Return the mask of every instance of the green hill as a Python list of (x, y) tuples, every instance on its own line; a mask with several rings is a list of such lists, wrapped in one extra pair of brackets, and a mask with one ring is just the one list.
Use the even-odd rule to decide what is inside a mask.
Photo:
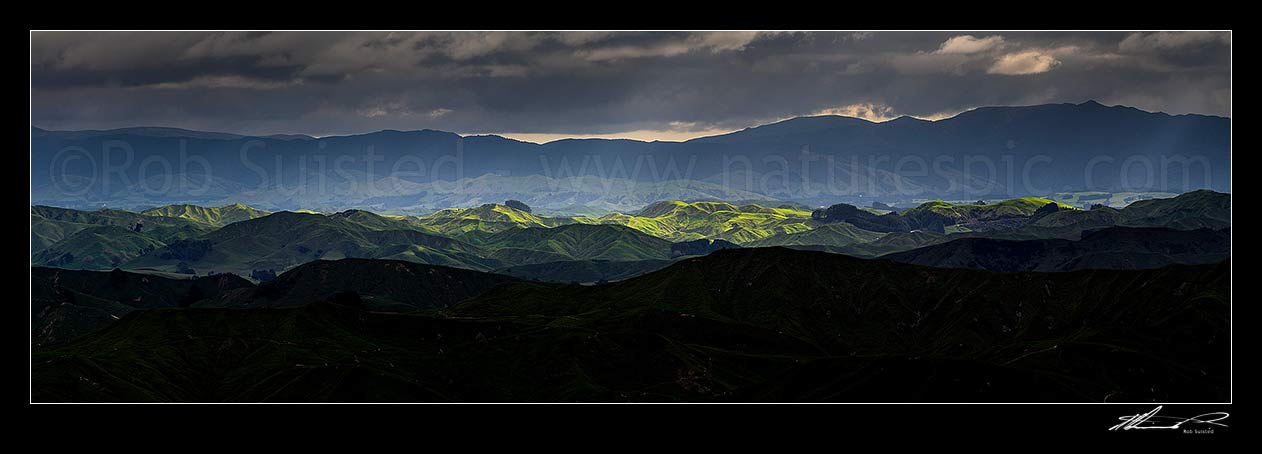
[(496, 268), (500, 265), (485, 251), (457, 240), (413, 230), (375, 230), (343, 217), (285, 212), (279, 212), (260, 218), (234, 223), (193, 239), (173, 243), (127, 263), (128, 268), (150, 268), (175, 272), (183, 264), (197, 272), (232, 272), (247, 276), (254, 270), (274, 270), (279, 272), (316, 259), (334, 260), (344, 258), (386, 258), (483, 270)]
[(1137, 201), (1144, 200), (1176, 197), (1178, 193), (1160, 192), (1117, 192), (1083, 191), (1081, 192), (1067, 192), (1057, 193), (1047, 196), (1047, 198), (1083, 209), (1088, 209), (1092, 206), (1098, 204), (1115, 208), (1121, 208)]
[(1040, 198), (1020, 198), (991, 203), (957, 204), (938, 200), (923, 203), (919, 206), (902, 211), (881, 213), (875, 210), (861, 208), (845, 203), (838, 204), (812, 212), (812, 218), (820, 223), (848, 223), (865, 230), (877, 232), (907, 232), (917, 230), (928, 230), (940, 233), (956, 233), (978, 231), (997, 231), (1018, 228), (1052, 212), (1073, 209), (1067, 205)]
[(598, 218), (599, 223), (622, 225), (638, 230), (647, 234), (677, 242), (705, 238), (726, 240), (741, 244), (777, 234), (809, 230), (810, 212), (794, 208), (769, 208), (752, 204), (739, 206), (723, 202), (700, 202), (664, 201), (651, 204), (635, 214), (612, 213)]
[(105, 209), (94, 211), (88, 211), (42, 206), (31, 206), (31, 233), (32, 255), (86, 228), (97, 226), (116, 226), (134, 231), (140, 224), (140, 232), (148, 237), (161, 242), (167, 242), (196, 236), (211, 229), (185, 219), (173, 218), (156, 218), (122, 210)]
[(1185, 230), (1200, 228), (1220, 229), (1231, 226), (1231, 195), (1207, 190), (1198, 190), (1167, 199), (1157, 199), (1137, 201), (1127, 206), (1121, 210), (1124, 217), (1123, 225), (1139, 227), (1167, 227)]
[(1125, 221), (1125, 217), (1120, 210), (1106, 207), (1089, 210), (1068, 210), (1052, 213), (1019, 230), (1037, 238), (1051, 238), (1078, 239), (1083, 231), (1123, 224)]
[[(426, 217), (385, 216), (358, 209), (329, 214), (280, 213), (236, 222), (217, 228), (211, 224), (231, 221), (233, 213), (258, 214), (241, 205), (207, 209), (188, 205), (167, 207), (154, 211), (177, 216), (152, 216), (120, 210), (85, 211), (32, 206), (32, 263), (84, 269), (147, 268), (165, 272), (234, 272), (249, 276), (256, 269), (280, 271), (314, 259), (384, 258), (485, 270), (514, 265), (593, 260), (664, 260), (657, 251), (661, 243), (627, 234), (628, 230), (604, 229), (590, 226), (620, 226), (665, 241), (721, 240), (754, 247), (780, 246), (836, 252), (859, 256), (877, 256), (961, 238), (984, 238), (1009, 240), (1080, 239), (1082, 232), (1115, 226), (1219, 229), (1230, 226), (1230, 194), (1198, 191), (1171, 198), (1140, 201), (1122, 209), (1104, 208), (1077, 210), (1034, 197), (979, 204), (956, 204), (934, 201), (897, 213), (879, 214), (842, 203), (811, 213), (789, 204), (777, 208), (716, 202), (658, 201), (633, 214), (612, 213), (597, 219), (540, 216), (502, 205), (488, 204), (474, 208), (442, 210)], [(236, 226), (270, 218), (267, 222)]]
[(808, 246), (789, 246), (795, 249), (820, 250), (857, 257), (876, 257), (890, 253), (909, 250), (949, 240), (950, 236), (923, 230), (909, 232), (894, 232), (888, 233), (873, 241), (862, 243), (855, 243), (844, 246), (826, 246), (822, 247)]
[(798, 232), (773, 235), (746, 244), (747, 247), (792, 246), (815, 245), (842, 247), (858, 243), (866, 243), (874, 241), (887, 234), (868, 231), (856, 227), (848, 223), (835, 223), (822, 225), (810, 230)]
[(261, 217), (271, 213), (238, 203), (220, 207), (204, 207), (195, 205), (183, 204), (168, 205), (147, 210), (140, 212), (144, 216), (179, 218), (184, 219), (200, 224), (213, 227), (219, 227), (236, 222)]
[(110, 225), (88, 227), (78, 231), (68, 237), (49, 246), (32, 257), (32, 264), (72, 269), (108, 269), (115, 268), (135, 258), (164, 246), (164, 243), (142, 233), (136, 232), (131, 229)]
[(415, 217), (417, 224), (444, 235), (453, 236), (482, 233), (495, 233), (514, 228), (543, 227), (553, 227), (575, 223), (592, 223), (586, 218), (550, 217), (540, 216), (500, 204), (485, 204), (474, 208), (452, 208), (440, 210), (429, 215)]
[(414, 230), (429, 233), (438, 234), (436, 232), (418, 222), (415, 218), (404, 216), (390, 216), (382, 215), (363, 210), (347, 210), (329, 215), (329, 217), (354, 223), (370, 230)]
[(617, 261), (666, 260), (671, 258), (671, 242), (623, 226), (611, 225), (572, 224), (551, 228), (518, 228), (507, 230), (488, 236), (479, 245), (493, 251), (492, 257), (511, 266), (571, 260), (612, 260)]
[(1183, 194), (1175, 197), (1137, 201), (1121, 209), (1103, 207), (1087, 210), (1066, 210), (1052, 213), (1014, 231), (1013, 239), (1059, 238), (1077, 240), (1086, 231), (1115, 226), (1138, 227), (1163, 227), (1184, 230), (1206, 228), (1214, 230), (1231, 227), (1231, 194), (1202, 190)]
[[(1021, 221), (1034, 215), (1036, 211), (1048, 204), (1055, 204), (1060, 210), (1074, 210), (1074, 207), (1043, 198), (1027, 197), (985, 204), (957, 204), (941, 201), (931, 201), (901, 212), (900, 216), (909, 220), (913, 226), (926, 226), (937, 223), (947, 226), (962, 225), (974, 230), (1003, 228), (1009, 226), (1001, 223), (1012, 220), (1016, 221), (1019, 226)], [(998, 226), (989, 225), (996, 223), (1002, 224)]]

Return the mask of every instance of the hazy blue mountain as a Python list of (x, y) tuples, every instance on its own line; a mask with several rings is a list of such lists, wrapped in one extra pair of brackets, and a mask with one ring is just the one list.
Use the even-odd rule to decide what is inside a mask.
[[(986, 157), (998, 165), (1005, 156), (1013, 157), (1019, 174), (1026, 159), (1041, 155), (1053, 158), (1051, 162), (1036, 164), (1028, 182), (1031, 186), (1059, 191), (1064, 187), (1082, 188), (1086, 164), (1093, 159), (1113, 159), (1112, 165), (1101, 165), (1093, 171), (1096, 188), (1117, 188), (1122, 181), (1121, 163), (1128, 158), (1136, 157), (1158, 166), (1164, 158), (1203, 156), (1211, 168), (1211, 182), (1200, 178), (1190, 186), (1177, 180), (1183, 177), (1182, 169), (1175, 166), (1168, 181), (1153, 181), (1154, 187), (1169, 184), (1180, 192), (1203, 187), (1224, 191), (1228, 189), (1230, 119), (1211, 116), (1152, 113), (1124, 106), (1107, 107), (1090, 100), (1081, 104), (1055, 104), (1021, 107), (984, 107), (962, 113), (954, 117), (932, 122), (907, 119), (876, 123), (853, 118), (832, 116), (797, 118), (720, 136), (695, 139), (689, 143), (718, 144), (748, 150), (773, 151), (787, 156), (798, 154), (805, 145), (814, 153), (833, 154), (845, 151), (872, 153), (896, 160), (904, 156), (960, 158), (969, 155)], [(1014, 187), (1010, 195), (1036, 195)], [(1137, 161), (1134, 177), (1141, 176), (1143, 162)], [(1201, 177), (1200, 168), (1192, 168), (1192, 177)], [(1005, 172), (997, 179), (1003, 181), (1009, 176)]]
[[(268, 210), (417, 207), (445, 189), (434, 183), (487, 177), (476, 191), (495, 191), (495, 180), (540, 176), (553, 180), (589, 176), (601, 181), (644, 182), (690, 181), (719, 187), (729, 199), (765, 197), (833, 203), (861, 195), (956, 199), (996, 195), (1021, 196), (1090, 189), (1118, 191), (1129, 185), (1177, 193), (1199, 188), (1229, 191), (1230, 118), (1195, 115), (1170, 115), (1091, 103), (981, 108), (934, 122), (905, 119), (876, 123), (853, 118), (828, 116), (797, 118), (728, 134), (679, 142), (584, 139), (535, 144), (493, 136), (467, 136), (441, 131), (389, 131), (314, 139), (284, 136), (254, 137), (159, 128), (135, 128), (107, 131), (48, 131), (32, 127), (32, 196), (35, 202), (72, 206), (150, 206), (169, 203), (224, 204), (244, 200)], [(546, 187), (547, 180), (525, 182), (532, 189), (517, 198), (536, 208), (560, 209), (570, 203), (578, 213), (588, 203), (620, 206), (608, 187), (584, 185), (566, 195)], [(447, 185), (444, 207), (477, 205), (505, 200), (505, 193), (456, 193)], [(699, 199), (686, 184), (665, 187), (650, 197), (634, 187), (627, 192), (638, 200)], [(927, 176), (916, 176), (924, 167), (893, 168), (904, 157), (936, 166)], [(137, 164), (156, 157), (172, 166), (163, 173)], [(1091, 183), (1083, 180), (1088, 163), (1094, 163)], [(118, 169), (102, 179), (102, 168)], [(1143, 178), (1150, 169), (1158, 178)], [(973, 166), (967, 158), (986, 161)], [(1016, 181), (1024, 171), (1030, 179)]]

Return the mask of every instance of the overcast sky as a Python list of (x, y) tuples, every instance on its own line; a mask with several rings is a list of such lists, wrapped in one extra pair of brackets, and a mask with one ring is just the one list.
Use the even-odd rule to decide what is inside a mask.
[(1096, 101), (1157, 111), (1230, 116), (1230, 34), (1202, 32), (1098, 33), (971, 32), (537, 32), (361, 32), (34, 32), (31, 37), (32, 125), (52, 129), (97, 129), (136, 126), (163, 126), (251, 134), (296, 133), (319, 135), (359, 133), (387, 129), (436, 129), (462, 133), (494, 133), (534, 141), (581, 136), (676, 140), (729, 131), (801, 115), (841, 114), (879, 121), (905, 115), (937, 120), (977, 106)]

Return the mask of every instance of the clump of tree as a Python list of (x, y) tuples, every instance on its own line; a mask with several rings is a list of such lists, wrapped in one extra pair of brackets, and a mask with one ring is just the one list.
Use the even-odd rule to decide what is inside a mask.
[[(827, 223), (847, 222), (859, 228), (879, 232), (902, 232), (909, 231), (920, 226), (931, 224), (933, 219), (906, 219), (896, 212), (879, 215), (860, 209), (854, 205), (839, 203), (824, 209), (820, 209), (812, 211), (812, 219)], [(931, 218), (935, 216), (942, 216), (930, 212), (926, 217)]]
[(531, 208), (526, 204), (520, 201), (516, 200), (507, 200), (504, 205), (508, 207), (528, 213), (532, 213)]
[(57, 267), (73, 262), (75, 260), (75, 256), (70, 253), (66, 253), (53, 260), (44, 263), (48, 266)]
[(276, 278), (276, 272), (272, 269), (256, 269), (251, 271), (251, 278), (261, 283), (270, 281)]
[(1060, 211), (1060, 207), (1057, 203), (1049, 202), (1035, 211), (1031, 216), (1029, 222), (1033, 222), (1044, 217), (1056, 212)]
[(185, 261), (180, 261), (176, 266), (176, 272), (180, 274), (195, 275), (196, 271)]
[(176, 259), (183, 261), (195, 261), (200, 259), (213, 249), (213, 244), (208, 240), (194, 240), (186, 239), (170, 243), (160, 255), (158, 257), (165, 260)]

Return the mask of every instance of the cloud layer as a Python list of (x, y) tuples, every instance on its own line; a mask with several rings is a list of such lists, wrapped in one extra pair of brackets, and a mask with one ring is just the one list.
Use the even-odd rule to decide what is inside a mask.
[(32, 117), (37, 127), (75, 129), (155, 125), (245, 133), (341, 134), (386, 129), (440, 129), (466, 133), (517, 133), (545, 137), (573, 135), (605, 136), (628, 132), (650, 138), (655, 130), (670, 138), (739, 128), (799, 115), (838, 113), (879, 120), (905, 115), (934, 118), (984, 105), (1015, 105), (1092, 100), (1169, 112), (1230, 115), (1230, 34), (1201, 32), (1112, 33), (710, 32), (373, 32), (232, 32), (36, 32), (31, 35)]

